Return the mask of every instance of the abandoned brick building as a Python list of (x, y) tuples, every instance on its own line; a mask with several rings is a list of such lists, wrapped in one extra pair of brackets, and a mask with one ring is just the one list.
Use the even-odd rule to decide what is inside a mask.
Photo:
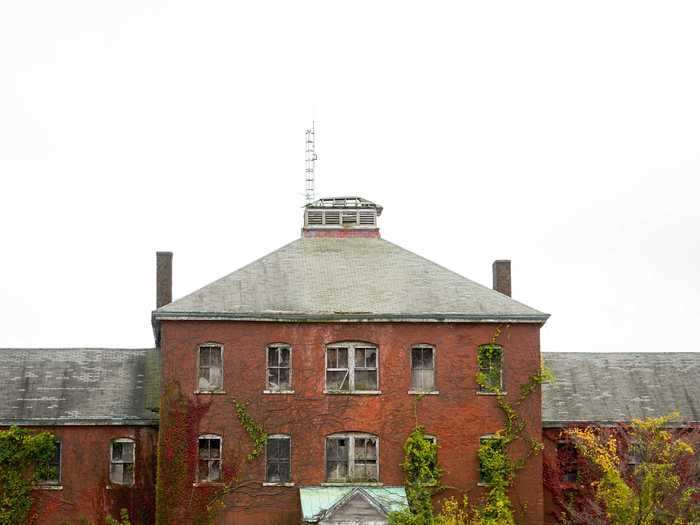
[[(189, 524), (215, 514), (217, 523), (253, 525), (338, 524), (385, 525), (388, 513), (407, 505), (401, 466), (404, 440), (419, 423), (436, 442), (447, 495), (465, 493), (476, 499), (483, 490), (477, 452), (480, 443), (504, 425), (491, 393), (477, 383), (479, 353), (487, 346), (501, 349), (487, 364), (510, 398), (541, 367), (540, 330), (549, 316), (512, 299), (509, 261), (494, 262), (493, 289), (482, 286), (381, 238), (377, 224), (383, 208), (365, 199), (353, 198), (322, 199), (306, 206), (301, 238), (179, 300), (171, 301), (172, 253), (157, 254), (157, 308), (152, 315), (155, 349), (0, 349), (0, 426), (21, 425), (50, 431), (56, 435), (56, 475), (35, 490), (39, 523), (54, 525), (86, 518), (96, 522), (127, 507), (135, 524)], [(579, 354), (562, 352), (543, 354), (558, 380), (529, 397), (522, 409), (531, 437), (545, 442), (545, 457), (556, 460), (559, 429), (573, 424), (612, 423), (679, 410), (688, 425), (700, 423), (700, 354)], [(521, 524), (552, 522), (553, 506), (544, 489), (542, 456), (528, 461), (511, 493)]]

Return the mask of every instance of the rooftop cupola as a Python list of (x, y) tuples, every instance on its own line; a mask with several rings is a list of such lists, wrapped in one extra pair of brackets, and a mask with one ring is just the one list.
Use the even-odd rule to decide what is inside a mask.
[(334, 198), (322, 198), (306, 205), (304, 211), (304, 226), (302, 232), (303, 237), (379, 237), (379, 231), (376, 218), (381, 215), (382, 210), (381, 206), (360, 197), (336, 197)]

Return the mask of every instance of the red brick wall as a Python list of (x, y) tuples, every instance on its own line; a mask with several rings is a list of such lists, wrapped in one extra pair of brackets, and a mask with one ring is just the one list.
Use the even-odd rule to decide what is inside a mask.
[[(38, 516), (36, 523), (43, 525), (77, 524), (82, 517), (98, 525), (102, 525), (104, 517), (109, 514), (117, 518), (120, 508), (128, 508), (133, 525), (153, 524), (157, 429), (144, 427), (88, 426), (55, 426), (51, 427), (32, 427), (32, 430), (51, 432), (62, 442), (61, 475), (61, 488), (53, 490), (38, 489), (33, 492), (35, 503), (34, 511)], [(110, 442), (116, 438), (133, 438), (136, 443), (135, 485), (131, 487), (110, 486), (109, 481)]]
[[(479, 496), (477, 451), (480, 436), (501, 429), (504, 422), (492, 396), (477, 395), (475, 380), (477, 346), (490, 342), (497, 326), (488, 324), (394, 323), (276, 323), (184, 321), (162, 322), (162, 357), (164, 385), (178, 385), (187, 402), (201, 406), (195, 412), (198, 432), (222, 435), (224, 466), (237, 480), (251, 483), (227, 498), (220, 524), (297, 525), (300, 517), (298, 486), (322, 484), (325, 480), (324, 450), (326, 434), (344, 431), (358, 431), (376, 434), (379, 438), (380, 481), (386, 485), (403, 485), (402, 444), (417, 421), (438, 438), (440, 462), (445, 471), (443, 484), (461, 489), (473, 499)], [(337, 341), (368, 341), (379, 347), (379, 395), (323, 395), (325, 345)], [(263, 487), (264, 457), (248, 463), (244, 460), (252, 445), (234, 414), (233, 399), (250, 403), (249, 411), (268, 433), (284, 433), (292, 435), (292, 478), (296, 485), (292, 488)], [(513, 325), (504, 329), (497, 342), (503, 345), (505, 358), (505, 385), (514, 399), (518, 395), (518, 387), (539, 370), (539, 325)], [(542, 461), (535, 457), (520, 474), (512, 496), (517, 511), (525, 516), (520, 523), (542, 524)], [(207, 341), (224, 344), (224, 395), (196, 395), (196, 348)], [(293, 386), (295, 395), (265, 394), (265, 346), (276, 341), (292, 345)], [(426, 395), (418, 403), (416, 396), (407, 394), (410, 387), (410, 346), (421, 342), (436, 346), (436, 378), (439, 395)], [(540, 390), (536, 391), (523, 407), (533, 438), (541, 440)], [(168, 501), (168, 506), (207, 497), (201, 487), (193, 487), (194, 471), (190, 461), (180, 501)], [(167, 421), (161, 421), (161, 436), (169, 431)], [(166, 461), (159, 468), (171, 468)], [(196, 448), (196, 432), (191, 438)]]

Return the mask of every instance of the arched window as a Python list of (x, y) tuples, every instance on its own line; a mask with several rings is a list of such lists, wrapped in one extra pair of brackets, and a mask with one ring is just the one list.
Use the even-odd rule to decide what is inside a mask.
[(376, 392), (378, 388), (378, 348), (371, 344), (359, 342), (346, 342), (328, 345), (326, 349), (326, 392)]
[(268, 436), (266, 446), (266, 483), (278, 483), (280, 484), (289, 483), (291, 479), (291, 440), (290, 436), (282, 434), (273, 434)]
[(219, 392), (223, 392), (223, 346), (215, 343), (207, 343), (198, 346), (198, 374), (197, 391), (201, 393)]
[(111, 441), (110, 464), (110, 482), (114, 484), (130, 486), (134, 484), (135, 456), (135, 441), (130, 438), (122, 438)]
[(282, 343), (271, 344), (266, 347), (266, 355), (267, 371), (266, 390), (269, 392), (290, 392), (292, 389), (292, 349), (290, 345)]
[(378, 470), (378, 464), (379, 448), (378, 437), (372, 434), (354, 433), (340, 433), (327, 436), (326, 441), (326, 477), (328, 482), (350, 483), (355, 482), (375, 482), (379, 481)]
[(411, 392), (422, 393), (433, 392), (436, 390), (435, 383), (435, 348), (431, 345), (422, 344), (411, 347), (411, 371), (412, 375), (411, 384)]
[(222, 440), (220, 436), (212, 434), (199, 435), (198, 442), (198, 469), (197, 480), (200, 482), (214, 482), (222, 480)]

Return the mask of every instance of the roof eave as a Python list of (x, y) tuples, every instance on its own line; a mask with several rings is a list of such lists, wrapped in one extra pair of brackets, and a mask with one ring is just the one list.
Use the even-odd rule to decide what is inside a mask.
[(387, 314), (361, 313), (304, 313), (282, 312), (179, 312), (161, 311), (155, 310), (153, 314), (153, 321), (174, 320), (210, 320), (276, 322), (404, 322), (423, 323), (427, 322), (448, 323), (528, 323), (545, 324), (550, 314), (518, 314), (514, 315), (464, 314), (449, 313), (439, 314)]
[(137, 419), (121, 418), (117, 419), (101, 418), (88, 419), (84, 418), (30, 418), (28, 419), (0, 419), (0, 427), (7, 426), (37, 426), (41, 427), (52, 426), (159, 426), (159, 418), (149, 419)]

